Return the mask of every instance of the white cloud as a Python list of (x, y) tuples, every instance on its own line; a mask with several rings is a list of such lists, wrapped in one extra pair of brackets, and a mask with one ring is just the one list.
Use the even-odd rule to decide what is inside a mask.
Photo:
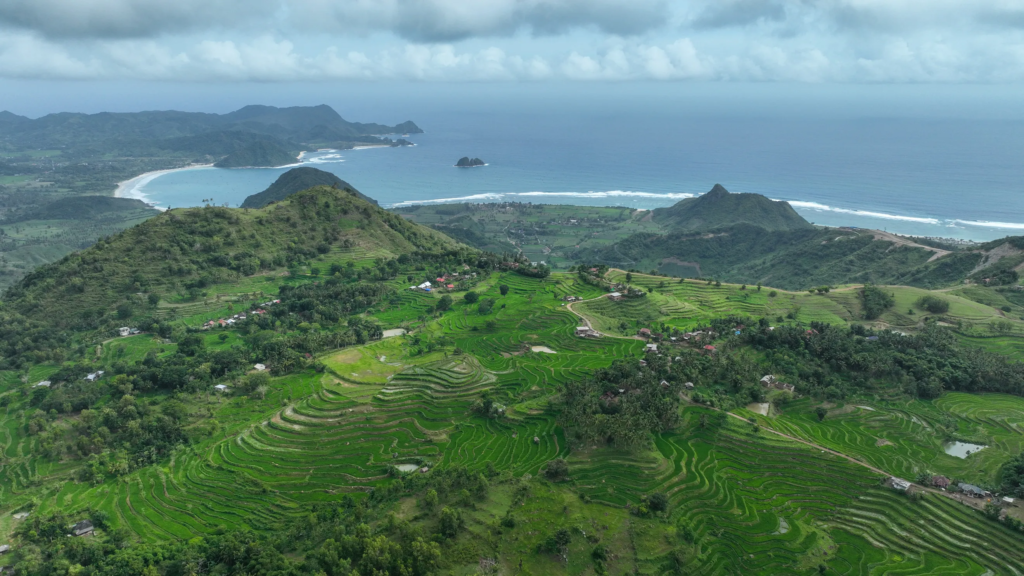
[(481, 36), (507, 36), (523, 30), (536, 34), (559, 34), (575, 28), (592, 28), (609, 34), (630, 35), (644, 32), (663, 25), (669, 13), (666, 0), (491, 0), (472, 2), (461, 0), (4, 0), (0, 5), (0, 24), (37, 32), (50, 38), (140, 38), (191, 30), (234, 29), (260, 22), (263, 27), (288, 27), (300, 33), (312, 30), (359, 36), (378, 31), (390, 32), (413, 41), (449, 41)]
[(824, 82), (1024, 82), (1024, 0), (693, 0), (687, 3), (650, 0), (234, 0), (7, 0), (0, 2), (0, 78), (131, 79), (250, 81), (409, 79), (423, 81), (534, 81), (557, 79), (580, 81), (671, 81), (718, 80)]

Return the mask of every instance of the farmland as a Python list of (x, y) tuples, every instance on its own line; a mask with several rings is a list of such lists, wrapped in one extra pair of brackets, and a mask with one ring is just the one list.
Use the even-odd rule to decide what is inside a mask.
[[(191, 441), (155, 464), (89, 481), (79, 479), (87, 457), (43, 457), (41, 436), (27, 433), (33, 413), (30, 384), (57, 371), (59, 364), (42, 362), (26, 373), (3, 373), (2, 466), (0, 473), (0, 531), (8, 536), (19, 527), (14, 512), (103, 514), (112, 530), (123, 530), (133, 541), (158, 545), (246, 530), (267, 533), (303, 520), (316, 505), (377, 501), (400, 478), (431, 478), (435, 471), (462, 469), (488, 477), (489, 490), (467, 500), (451, 495), (446, 503), (463, 508), (466, 532), (447, 548), (455, 574), (473, 574), (480, 558), (496, 558), (502, 574), (598, 574), (594, 547), (604, 546), (603, 573), (674, 574), (1016, 574), (1024, 570), (1021, 533), (937, 493), (914, 499), (883, 486), (884, 475), (822, 449), (833, 450), (885, 472), (913, 480), (924, 471), (992, 486), (1001, 463), (1024, 448), (1024, 402), (1019, 396), (949, 392), (929, 401), (882, 389), (833, 401), (810, 397), (777, 398), (771, 415), (761, 416), (740, 407), (731, 411), (758, 426), (683, 397), (676, 427), (654, 434), (647, 448), (629, 451), (600, 442), (574, 446), (559, 419), (561, 384), (587, 378), (618, 361), (639, 362), (645, 342), (632, 337), (640, 326), (692, 329), (728, 315), (767, 319), (779, 326), (817, 323), (918, 329), (927, 313), (905, 314), (926, 291), (892, 286), (896, 304), (876, 321), (864, 322), (855, 287), (818, 294), (635, 274), (630, 283), (649, 292), (646, 297), (613, 302), (574, 274), (556, 273), (542, 279), (498, 270), (472, 281), (480, 300), (494, 299), (493, 311), (484, 313), (460, 291), (410, 291), (407, 277), (425, 274), (413, 264), (380, 285), (384, 297), (363, 314), (386, 328), (406, 328), (407, 334), (317, 353), (308, 366), (269, 378), (265, 394), (243, 387), (246, 375), (230, 380), (228, 392), (180, 391), (172, 395), (188, 408)], [(366, 268), (385, 253), (355, 249), (323, 253), (300, 267), (209, 286), (199, 301), (171, 295), (156, 308), (162, 318), (184, 328), (244, 310), (250, 302), (275, 297), (282, 288), (322, 281), (316, 270), (353, 261)], [(88, 360), (95, 367), (174, 358), (180, 343), (144, 334), (102, 342)], [(429, 529), (437, 520), (422, 504), (423, 493), (410, 488), (388, 504), (398, 518)], [(997, 310), (961, 296), (943, 295), (951, 304), (945, 318), (981, 325), (1003, 315)], [(245, 348), (253, 331), (239, 328), (200, 332), (203, 347), (213, 353)], [(944, 454), (941, 442), (949, 435), (988, 446), (965, 460)], [(563, 527), (572, 537), (560, 553), (545, 552), (546, 540)], [(558, 457), (568, 462), (567, 480), (546, 480), (545, 468)], [(575, 337), (582, 313), (606, 338)], [(654, 493), (668, 498), (664, 513), (643, 512)], [(164, 391), (139, 391), (138, 401), (154, 405), (167, 399)], [(1018, 345), (1012, 332), (990, 341), (1013, 353)], [(500, 418), (478, 410), (484, 397), (502, 406)], [(53, 421), (71, 426), (80, 415), (67, 413)], [(585, 299), (570, 310), (562, 299), (571, 294)], [(435, 309), (444, 294), (453, 297), (450, 310)], [(99, 401), (96, 411), (116, 405), (114, 397)], [(623, 282), (625, 272), (612, 270), (607, 279)], [(805, 444), (768, 432), (768, 428), (811, 443)], [(758, 359), (758, 351), (741, 350), (736, 353)], [(822, 420), (814, 410), (822, 405), (829, 411)], [(676, 354), (692, 353), (681, 343)]]

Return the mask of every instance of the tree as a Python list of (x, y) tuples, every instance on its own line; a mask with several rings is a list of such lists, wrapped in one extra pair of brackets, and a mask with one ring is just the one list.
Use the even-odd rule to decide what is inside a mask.
[(547, 478), (553, 481), (561, 481), (566, 479), (569, 475), (569, 469), (568, 464), (563, 458), (556, 458), (548, 463), (544, 473)]
[(455, 538), (458, 534), (463, 525), (463, 520), (461, 514), (458, 510), (446, 506), (441, 512), (439, 526), (439, 530), (442, 535), (447, 538)]
[(445, 294), (447, 295), (443, 295), (434, 308), (439, 312), (443, 312), (451, 308), (453, 301), (450, 295)]
[(815, 408), (815, 413), (820, 421), (823, 421), (829, 411), (825, 408), (821, 406)]
[(647, 499), (651, 510), (657, 512), (663, 512), (668, 509), (669, 501), (666, 494), (659, 492), (653, 494)]
[(478, 313), (482, 315), (489, 314), (492, 310), (496, 300), (489, 298), (480, 301), (478, 305)]
[(426, 509), (431, 510), (437, 506), (439, 500), (437, 492), (433, 489), (429, 489), (426, 493), (423, 500), (423, 504)]
[(479, 295), (472, 291), (468, 291), (464, 296), (464, 301), (469, 304), (476, 303), (479, 299)]
[(509, 286), (503, 284), (499, 286), (500, 293), (502, 296), (506, 296), (508, 294), (509, 290)]
[(631, 283), (633, 278), (632, 273), (628, 272), (627, 271), (625, 278), (627, 283)]

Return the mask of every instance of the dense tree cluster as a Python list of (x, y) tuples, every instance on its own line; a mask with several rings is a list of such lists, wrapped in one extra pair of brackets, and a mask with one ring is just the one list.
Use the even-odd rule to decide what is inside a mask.
[(864, 318), (869, 320), (873, 320), (879, 317), (888, 309), (894, 305), (894, 299), (890, 294), (875, 286), (867, 285), (859, 293), (862, 303)]
[(567, 382), (562, 388), (559, 419), (570, 437), (580, 443), (605, 442), (628, 449), (639, 449), (649, 446), (652, 433), (671, 429), (678, 422), (679, 386), (661, 382), (670, 375), (667, 359), (651, 355), (644, 367), (636, 359), (618, 360), (609, 368), (597, 370), (591, 378)]

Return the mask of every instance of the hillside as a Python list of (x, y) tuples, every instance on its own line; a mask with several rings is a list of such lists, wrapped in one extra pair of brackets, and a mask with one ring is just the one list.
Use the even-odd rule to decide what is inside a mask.
[(711, 277), (738, 283), (761, 283), (787, 289), (805, 289), (821, 285), (857, 283), (902, 284), (932, 288), (962, 282), (982, 260), (984, 255), (972, 252), (957, 252), (935, 259), (935, 252), (924, 248), (897, 245), (886, 240), (877, 240), (871, 230), (813, 229), (767, 232), (757, 227), (743, 224), (702, 233), (637, 234), (609, 246), (582, 251), (577, 255), (582, 261), (601, 262), (624, 268), (657, 269), (669, 274), (691, 277)]
[(4, 220), (2, 224), (31, 220), (101, 220), (119, 216), (140, 211), (148, 212), (152, 215), (156, 215), (158, 211), (151, 208), (141, 200), (135, 199), (91, 195), (66, 198), (49, 203), (38, 208), (21, 214), (15, 219)]
[(311, 167), (296, 167), (282, 174), (276, 181), (263, 191), (249, 196), (241, 204), (240, 208), (261, 208), (272, 202), (280, 201), (297, 192), (318, 186), (331, 186), (346, 190), (353, 193), (358, 197), (377, 206), (377, 201), (362, 194), (349, 184), (331, 173)]
[(294, 194), (286, 200), (260, 210), (217, 208), (172, 209), (82, 251), (31, 272), (4, 294), (5, 309), (64, 330), (85, 331), (122, 324), (133, 317), (153, 314), (154, 303), (146, 298), (200, 297), (204, 289), (213, 284), (237, 281), (247, 276), (286, 267), (337, 250), (393, 256), (417, 250), (443, 250), (457, 247), (456, 243), (442, 234), (407, 221), (357, 197), (354, 193), (325, 186)]
[(277, 167), (297, 163), (297, 155), (290, 152), (270, 141), (263, 140), (254, 142), (232, 152), (213, 165), (219, 168), (265, 167)]
[(709, 192), (695, 198), (687, 198), (670, 207), (655, 209), (652, 213), (653, 220), (672, 231), (689, 232), (714, 229), (739, 224), (748, 224), (772, 231), (797, 230), (811, 229), (813, 226), (803, 218), (786, 202), (772, 200), (758, 194), (733, 194), (717, 183)]
[(168, 144), (180, 146), (180, 138), (215, 132), (244, 132), (271, 136), (279, 139), (301, 143), (382, 142), (376, 135), (423, 132), (413, 122), (407, 121), (395, 126), (347, 121), (329, 106), (281, 107), (251, 105), (224, 115), (173, 111), (153, 111), (130, 113), (55, 113), (36, 119), (28, 119), (6, 114), (5, 129), (0, 141), (22, 148), (53, 149), (88, 146), (120, 149), (126, 142), (136, 146), (143, 141), (147, 148), (161, 148), (163, 140), (169, 140)]

